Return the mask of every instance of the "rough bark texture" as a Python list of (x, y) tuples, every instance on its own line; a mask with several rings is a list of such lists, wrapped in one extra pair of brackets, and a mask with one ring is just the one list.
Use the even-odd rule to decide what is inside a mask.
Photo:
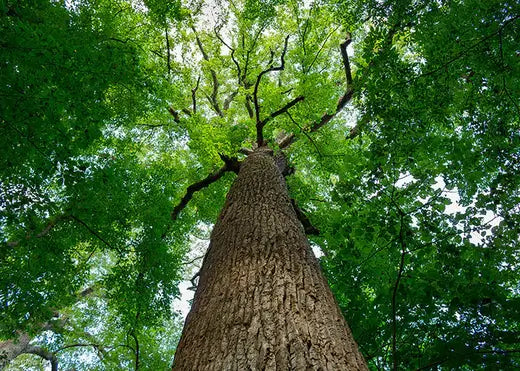
[(188, 315), (172, 370), (367, 370), (366, 364), (358, 348), (325, 280), (291, 204), (285, 182), (268, 150), (261, 147), (248, 157), (242, 165), (239, 174), (228, 195), (226, 203), (212, 233), (210, 246), (204, 260), (192, 308)]
[(2, 370), (10, 364), (15, 359), (22, 354), (34, 354), (51, 362), (51, 371), (58, 371), (58, 363), (56, 355), (39, 346), (31, 345), (30, 343), (32, 339), (27, 333), (20, 333), (16, 340), (11, 339), (6, 341), (0, 342), (0, 370)]
[(16, 340), (8, 340), (0, 342), (0, 370), (2, 370), (14, 359), (21, 354), (25, 353), (28, 347), (31, 340), (30, 336), (26, 333), (21, 333)]

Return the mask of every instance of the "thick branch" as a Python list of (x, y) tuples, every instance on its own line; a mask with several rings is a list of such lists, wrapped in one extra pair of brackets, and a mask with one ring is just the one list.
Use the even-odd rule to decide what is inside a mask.
[[(217, 95), (218, 95), (219, 84), (218, 80), (217, 75), (214, 69), (211, 68), (209, 69), (212, 80), (212, 93), (208, 97), (208, 99), (215, 112), (222, 118), (224, 116), (222, 112), (218, 103)], [(191, 27), (195, 35), (197, 44), (200, 50), (205, 61), (209, 61), (209, 57), (205, 50), (196, 30), (193, 26)]]
[[(320, 119), (311, 123), (307, 127), (309, 132), (314, 132), (318, 130), (333, 119), (347, 104), (352, 99), (354, 92), (352, 85), (353, 82), (351, 70), (347, 52), (347, 48), (351, 41), (350, 34), (347, 34), (346, 39), (340, 46), (347, 84), (346, 91), (338, 100), (335, 111), (332, 113), (324, 113)], [(289, 134), (279, 143), (279, 147), (282, 149), (287, 147), (293, 143), (296, 138), (294, 134)], [(351, 132), (350, 139), (354, 138), (358, 133)]]
[(166, 25), (165, 30), (166, 45), (167, 55), (167, 67), (168, 75), (172, 74), (171, 73), (171, 62), (170, 45), (168, 33), (168, 29)]
[(246, 95), (246, 99), (245, 102), (246, 108), (248, 112), (249, 118), (251, 118), (251, 120), (254, 116), (254, 113), (252, 108), (251, 105), (252, 99), (250, 95), (248, 95), (250, 94)]
[(50, 361), (51, 365), (51, 371), (58, 371), (58, 361), (56, 356), (54, 353), (50, 352), (45, 349), (41, 347), (31, 345), (26, 349), (26, 353), (34, 354), (39, 356), (44, 359)]
[(288, 110), (299, 102), (305, 99), (303, 96), (298, 96), (286, 104), (278, 110), (272, 113), (266, 118), (256, 124), (257, 136), (257, 144), (260, 148), (264, 143), (263, 134), (263, 129), (267, 122), (284, 113), (288, 113)]
[(295, 211), (296, 215), (298, 219), (301, 223), (304, 228), (305, 233), (308, 235), (319, 235), (320, 231), (315, 227), (312, 224), (309, 219), (305, 214), (299, 207), (294, 199), (291, 199), (291, 202)]
[(268, 122), (278, 116), (284, 113), (287, 113), (290, 108), (291, 108), (299, 102), (304, 100), (304, 96), (298, 96), (289, 102), (281, 108), (278, 110), (270, 114), (267, 118), (262, 121), (262, 128)]
[(351, 86), (353, 81), (351, 71), (349, 59), (347, 51), (348, 44), (349, 46), (351, 42), (351, 37), (350, 33), (348, 33), (344, 42), (340, 44), (340, 48), (346, 77), (347, 85), (348, 89)]
[(225, 165), (215, 172), (207, 176), (207, 177), (200, 181), (191, 185), (188, 187), (185, 195), (175, 207), (171, 213), (171, 219), (176, 220), (181, 211), (185, 208), (193, 196), (195, 192), (199, 191), (220, 179), (226, 172), (231, 171), (238, 173), (240, 164), (236, 158), (230, 158), (221, 154), (221, 158), (225, 163)]
[(231, 103), (234, 99), (238, 93), (238, 90), (233, 92), (225, 99), (223, 106), (223, 110), (226, 111), (229, 109)]
[[(255, 110), (256, 119), (257, 125), (261, 123), (259, 113), (258, 94), (258, 90), (259, 86), (262, 76), (270, 72), (283, 70), (285, 67), (285, 56), (287, 49), (288, 42), (289, 36), (286, 36), (284, 43), (284, 47), (281, 56), (281, 62), (280, 66), (275, 67), (275, 66), (270, 65), (267, 69), (262, 71), (258, 76), (255, 85), (253, 95), (253, 99)], [(261, 144), (258, 145), (261, 146)]]
[(175, 122), (179, 123), (180, 121), (179, 112), (175, 110), (170, 106), (169, 108), (168, 106), (168, 111), (173, 117)]
[(196, 97), (196, 93), (199, 87), (201, 77), (199, 76), (197, 80), (197, 83), (195, 87), (191, 90), (192, 94), (192, 109), (194, 114), (195, 114), (197, 110)]

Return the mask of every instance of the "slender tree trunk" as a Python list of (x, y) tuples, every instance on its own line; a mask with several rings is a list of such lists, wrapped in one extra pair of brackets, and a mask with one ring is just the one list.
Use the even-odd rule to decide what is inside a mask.
[(284, 179), (275, 164), (270, 151), (263, 147), (253, 153), (243, 162), (238, 176), (227, 197), (226, 203), (212, 233), (210, 245), (202, 266), (199, 282), (191, 311), (188, 315), (172, 369), (175, 370), (367, 370), (365, 362), (325, 280), (291, 204)]

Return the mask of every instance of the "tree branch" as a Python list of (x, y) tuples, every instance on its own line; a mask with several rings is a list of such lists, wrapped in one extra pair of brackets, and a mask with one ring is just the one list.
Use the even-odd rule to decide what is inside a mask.
[[(34, 236), (35, 237), (37, 238), (41, 238), (47, 235), (55, 226), (60, 220), (64, 220), (69, 218), (70, 216), (66, 214), (61, 214), (49, 220), (47, 224), (44, 229)], [(14, 247), (18, 246), (21, 242), (20, 240), (16, 241), (10, 241), (6, 243), (10, 247)], [(30, 238), (34, 237), (29, 234), (27, 234), (25, 238), (27, 240), (32, 239)]]
[(99, 358), (102, 359), (105, 352), (105, 348), (101, 345), (94, 343), (76, 343), (72, 344), (66, 345), (57, 350), (56, 353), (60, 352), (67, 349), (79, 347), (91, 347), (95, 349), (97, 353)]
[(304, 100), (304, 96), (299, 96), (284, 105), (283, 107), (276, 111), (270, 114), (267, 118), (263, 120), (261, 124), (262, 128), (268, 122), (278, 116), (284, 113), (288, 113), (288, 110), (291, 108), (299, 102)]
[(484, 42), (500, 34), (509, 24), (514, 22), (520, 19), (520, 15), (516, 15), (515, 17), (509, 19), (502, 24), (498, 29), (498, 30), (484, 37), (452, 57), (444, 63), (438, 67), (420, 74), (410, 79), (399, 83), (395, 85), (399, 85), (408, 84), (420, 78), (432, 75), (444, 69), (451, 64), (467, 55), (468, 52), (474, 49), (480, 45)]
[(293, 124), (294, 124), (299, 128), (301, 133), (303, 133), (314, 147), (316, 150), (320, 158), (322, 155), (319, 149), (313, 140), (308, 133), (304, 131), (302, 127), (293, 119), (292, 115), (288, 112), (285, 114), (287, 114)]
[(217, 27), (216, 29), (215, 27), (214, 32), (218, 40), (231, 51), (231, 58), (236, 67), (237, 71), (238, 84), (240, 85), (242, 84), (241, 77), (241, 69), (239, 64), (234, 55), (235, 51), (235, 49), (231, 47), (228, 43), (225, 42), (219, 34)]
[(348, 32), (346, 38), (344, 42), (340, 44), (340, 48), (346, 77), (347, 84), (347, 88), (350, 88), (353, 82), (352, 77), (351, 69), (348, 55), (347, 51), (347, 47), (350, 45), (351, 41), (351, 36)]
[[(69, 216), (74, 220), (82, 225), (93, 235), (102, 242), (109, 248), (112, 250), (116, 250), (113, 246), (108, 243), (105, 239), (94, 230), (85, 223), (85, 222), (73, 215)], [(94, 251), (90, 254), (90, 256), (92, 255)]]
[(303, 227), (306, 234), (309, 235), (318, 235), (321, 233), (320, 232), (317, 228), (313, 226), (309, 219), (305, 214), (299, 207), (294, 199), (291, 199), (291, 203), (298, 219), (301, 223)]
[[(224, 116), (220, 108), (217, 97), (218, 93), (219, 85), (217, 75), (214, 69), (211, 68), (209, 69), (212, 80), (212, 91), (211, 95), (208, 95), (208, 100), (216, 113), (222, 118)], [(191, 27), (196, 37), (196, 42), (200, 51), (201, 51), (204, 60), (209, 62), (209, 57), (205, 50), (196, 30), (193, 25)]]
[[(253, 96), (253, 100), (255, 111), (256, 120), (257, 138), (257, 144), (260, 148), (264, 143), (263, 136), (263, 126), (265, 125), (260, 118), (260, 108), (258, 102), (258, 91), (262, 76), (270, 72), (283, 70), (285, 67), (285, 56), (287, 49), (289, 34), (285, 39), (284, 43), (284, 47), (281, 56), (281, 63), (279, 67), (272, 66), (272, 60), (270, 61), (269, 66), (266, 70), (261, 71), (257, 78), (254, 88)], [(293, 105), (297, 103), (298, 101), (303, 99), (303, 96), (297, 101), (292, 103), (288, 103), (291, 105), (286, 109), (276, 115), (278, 115), (284, 112)], [(271, 60), (273, 56), (271, 53)]]
[(191, 90), (192, 94), (192, 110), (194, 114), (195, 114), (197, 110), (196, 97), (196, 93), (199, 87), (201, 77), (199, 76), (197, 80), (197, 83), (195, 87)]
[(234, 99), (238, 93), (238, 90), (233, 92), (225, 99), (223, 106), (223, 110), (226, 111), (229, 109), (231, 103)]
[(166, 41), (167, 59), (167, 67), (168, 75), (172, 74), (171, 73), (171, 62), (170, 45), (168, 33), (168, 29), (166, 25), (165, 27), (165, 35)]
[(49, 351), (43, 348), (38, 346), (30, 345), (26, 350), (25, 352), (28, 353), (37, 355), (46, 360), (50, 361), (51, 365), (51, 371), (58, 371), (58, 361), (56, 356), (55, 353)]
[(220, 179), (226, 172), (231, 171), (238, 173), (240, 165), (236, 158), (230, 158), (224, 155), (220, 155), (225, 164), (220, 169), (213, 173), (208, 175), (207, 177), (200, 181), (193, 184), (188, 187), (185, 195), (175, 207), (171, 213), (171, 219), (176, 220), (181, 211), (185, 208), (193, 196), (195, 192), (199, 191)]
[(338, 28), (339, 27), (336, 27), (330, 32), (326, 36), (324, 41), (320, 47), (320, 48), (316, 54), (312, 61), (306, 69), (304, 66), (303, 70), (304, 73), (308, 73), (318, 58), (326, 44), (328, 40), (332, 35)]
[(179, 112), (175, 110), (170, 106), (169, 108), (168, 106), (168, 111), (173, 117), (175, 122), (178, 123), (180, 122)]
[(130, 333), (130, 334), (134, 340), (135, 344), (135, 352), (134, 350), (135, 358), (135, 371), (137, 371), (139, 370), (140, 362), (139, 356), (140, 356), (139, 344), (138, 339), (136, 335), (134, 330), (133, 329)]
[[(320, 119), (309, 124), (307, 131), (310, 132), (314, 132), (318, 130), (333, 119), (346, 105), (353, 98), (354, 91), (352, 86), (353, 82), (350, 64), (346, 48), (351, 42), (351, 38), (350, 34), (347, 34), (345, 41), (340, 44), (340, 48), (344, 67), (347, 85), (345, 93), (339, 98), (334, 113), (324, 113)], [(283, 149), (291, 145), (296, 139), (295, 133), (293, 133), (288, 135), (279, 143), (279, 147)], [(358, 135), (357, 131), (354, 136), (352, 130), (349, 138), (351, 139)]]

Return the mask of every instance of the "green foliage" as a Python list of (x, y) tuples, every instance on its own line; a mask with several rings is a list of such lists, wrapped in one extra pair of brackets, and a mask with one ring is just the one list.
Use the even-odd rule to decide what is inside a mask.
[[(519, 61), (520, 9), (517, 3), (499, 0), (417, 1), (334, 0), (322, 2), (254, 1), (182, 4), (178, 1), (5, 1), (0, 4), (0, 148), (3, 154), (0, 160), (0, 338), (11, 339), (19, 332), (29, 332), (36, 343), (57, 354), (61, 366), (79, 369), (133, 369), (138, 354), (140, 369), (165, 369), (170, 364), (181, 325), (172, 303), (179, 294), (178, 283), (192, 267), (185, 266), (191, 235), (201, 223), (214, 223), (234, 175), (229, 173), (195, 195), (174, 222), (169, 215), (191, 185), (223, 166), (220, 155), (241, 157), (240, 148), (251, 148), (255, 143), (254, 88), (261, 71), (281, 65), (285, 38), (289, 35), (283, 70), (265, 73), (258, 85), (259, 119), (264, 119), (299, 95), (306, 98), (265, 125), (264, 136), (277, 151), (277, 140), (292, 132), (297, 140), (285, 151), (297, 172), (287, 179), (291, 195), (322, 233), (312, 240), (323, 249), (322, 267), (371, 369), (518, 369), (520, 310), (518, 232), (520, 228), (520, 65)], [(347, 107), (317, 131), (310, 128), (327, 113), (333, 114), (346, 88), (344, 66), (339, 47), (347, 31), (351, 33), (352, 100)], [(18, 359), (20, 367), (39, 369), (33, 358)]]

